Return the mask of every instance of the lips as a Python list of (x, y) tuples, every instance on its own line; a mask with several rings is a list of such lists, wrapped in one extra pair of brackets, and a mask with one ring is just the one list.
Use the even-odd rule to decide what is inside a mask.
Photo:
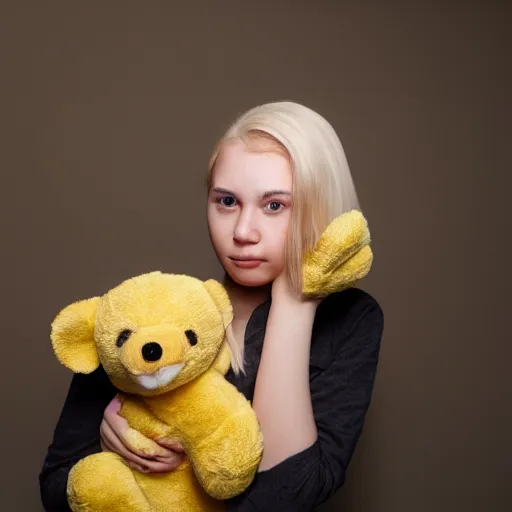
[(264, 260), (260, 258), (246, 257), (230, 257), (231, 260), (238, 261), (257, 261), (262, 262), (266, 260)]
[(239, 259), (231, 258), (232, 261), (235, 266), (242, 269), (254, 269), (259, 267), (264, 261), (265, 260), (257, 259)]

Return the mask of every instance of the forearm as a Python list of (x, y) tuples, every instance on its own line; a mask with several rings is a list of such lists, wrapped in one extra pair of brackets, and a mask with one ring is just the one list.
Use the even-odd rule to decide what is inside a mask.
[(264, 438), (264, 453), (260, 466), (260, 470), (271, 468), (291, 456), (307, 448), (315, 442), (317, 434), (313, 413), (309, 383), (309, 363), (312, 328), (316, 310), (316, 304), (312, 302), (303, 302), (291, 300), (273, 301), (269, 314), (260, 364), (257, 376), (253, 401), (253, 407), (256, 412)]

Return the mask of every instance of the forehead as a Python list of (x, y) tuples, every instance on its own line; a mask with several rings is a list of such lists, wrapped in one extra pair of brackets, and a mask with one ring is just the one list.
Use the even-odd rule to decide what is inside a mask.
[(162, 323), (172, 323), (179, 326), (184, 326), (192, 323), (196, 324), (203, 319), (212, 322), (219, 316), (216, 306), (200, 280), (180, 275), (167, 275), (159, 276), (154, 274), (128, 280), (108, 292), (103, 298), (100, 304), (100, 317), (108, 320), (109, 324), (125, 324), (129, 327), (151, 325)]
[(235, 192), (261, 194), (269, 190), (278, 189), (291, 191), (292, 183), (292, 170), (288, 159), (283, 155), (272, 151), (258, 152), (248, 150), (242, 141), (238, 140), (223, 144), (216, 162), (212, 183), (213, 187), (227, 188)]

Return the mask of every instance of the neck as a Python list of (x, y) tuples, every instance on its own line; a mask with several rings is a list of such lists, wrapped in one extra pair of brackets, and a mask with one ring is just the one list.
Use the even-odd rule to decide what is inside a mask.
[(267, 300), (271, 294), (271, 283), (263, 286), (254, 286), (256, 287), (243, 286), (237, 283), (230, 277), (228, 273), (225, 273), (223, 280), (223, 284), (228, 294), (233, 307), (233, 312), (236, 317), (244, 317), (249, 316), (256, 307)]

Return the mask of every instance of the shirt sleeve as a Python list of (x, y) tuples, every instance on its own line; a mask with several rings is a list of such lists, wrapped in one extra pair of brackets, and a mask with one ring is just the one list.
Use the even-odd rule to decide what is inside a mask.
[(228, 510), (236, 512), (256, 512), (276, 509), (282, 512), (308, 512), (313, 510), (328, 498), (344, 484), (346, 471), (362, 429), (366, 412), (369, 407), (377, 366), (384, 320), (382, 309), (371, 296), (356, 308), (348, 327), (346, 323), (335, 331), (339, 342), (335, 356), (322, 373), (310, 383), (313, 408), (318, 435), (314, 444), (267, 470), (259, 472), (249, 488), (238, 496), (226, 501)]
[(68, 474), (73, 465), (86, 456), (101, 451), (99, 430), (105, 408), (114, 397), (117, 391), (110, 382), (102, 367), (89, 375), (77, 374), (73, 375), (68, 393), (54, 432), (52, 442), (49, 447), (39, 477), (41, 499), (46, 512), (65, 512), (70, 511), (66, 494)]

